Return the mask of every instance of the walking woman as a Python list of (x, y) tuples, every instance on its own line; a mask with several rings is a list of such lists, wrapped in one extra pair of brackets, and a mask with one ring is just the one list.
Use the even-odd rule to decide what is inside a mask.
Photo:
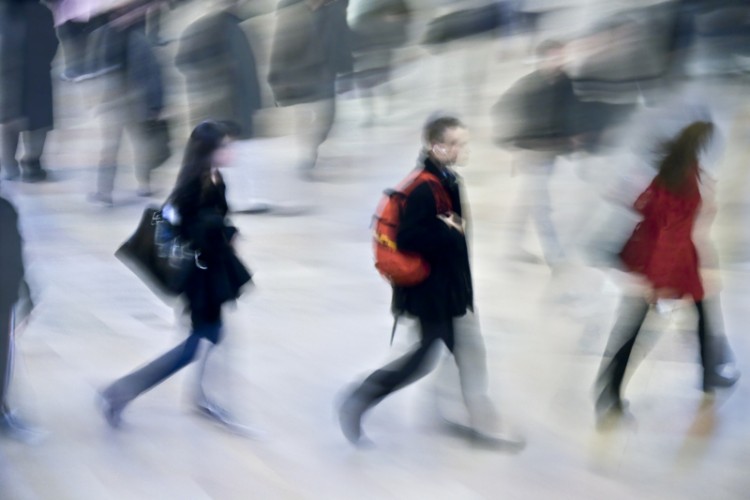
[(192, 268), (185, 287), (185, 295), (192, 324), (192, 330), (187, 340), (157, 359), (110, 385), (102, 394), (104, 416), (111, 426), (118, 427), (124, 408), (139, 395), (151, 389), (193, 361), (203, 340), (208, 341), (210, 347), (201, 359), (200, 376), (194, 397), (198, 412), (230, 426), (234, 426), (224, 411), (206, 398), (202, 386), (202, 375), (208, 353), (222, 339), (222, 305), (238, 298), (244, 285), (251, 281), (251, 275), (235, 254), (233, 242), (238, 230), (225, 222), (228, 209), (225, 193), (226, 188), (219, 170), (228, 163), (228, 128), (217, 122), (208, 121), (200, 124), (193, 131), (187, 145), (184, 162), (173, 191), (169, 197), (163, 213), (169, 218), (167, 207), (173, 208), (175, 213), (171, 221), (178, 226), (181, 236), (191, 242), (193, 249), (199, 253), (199, 266)]
[(612, 411), (623, 412), (622, 389), (624, 377), (630, 356), (638, 334), (649, 310), (660, 300), (690, 297), (694, 303), (698, 316), (697, 334), (700, 346), (700, 357), (703, 369), (703, 391), (709, 392), (716, 388), (732, 386), (739, 375), (727, 376), (718, 371), (724, 353), (716, 352), (709, 327), (710, 323), (699, 269), (699, 260), (692, 233), (701, 202), (700, 183), (701, 169), (697, 159), (712, 137), (714, 128), (711, 122), (694, 122), (686, 127), (671, 141), (664, 145), (658, 164), (658, 173), (647, 189), (639, 197), (633, 206), (643, 217), (619, 255), (627, 270), (644, 278), (647, 285), (645, 296), (630, 295), (623, 298), (622, 309), (610, 337), (609, 343), (598, 379), (596, 409), (600, 417)]

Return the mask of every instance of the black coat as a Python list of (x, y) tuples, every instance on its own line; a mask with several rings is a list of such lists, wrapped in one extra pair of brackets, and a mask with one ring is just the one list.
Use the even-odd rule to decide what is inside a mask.
[(185, 75), (188, 89), (191, 119), (194, 126), (207, 119), (233, 122), (240, 127), (240, 138), (248, 139), (253, 137), (253, 115), (262, 105), (255, 56), (247, 36), (241, 25), (241, 19), (228, 11), (203, 17), (188, 27), (182, 35), (176, 61), (177, 68)]
[[(473, 308), (473, 289), (466, 236), (449, 226), (439, 219), (434, 195), (430, 186), (424, 183), (413, 190), (407, 198), (404, 211), (401, 217), (397, 237), (397, 245), (400, 250), (415, 252), (423, 256), (431, 267), (431, 273), (423, 283), (412, 287), (394, 287), (392, 304), (394, 313), (404, 313), (425, 320), (439, 320), (461, 316)], [(451, 200), (452, 211), (462, 217), (466, 215), (461, 200), (460, 179), (452, 172), (439, 168), (429, 158), (424, 161), (424, 169), (434, 174), (440, 179)]]
[(0, 17), (0, 124), (21, 119), (25, 120), (25, 130), (51, 129), (54, 123), (51, 63), (57, 51), (58, 43), (52, 14), (48, 8), (38, 2), (25, 2), (4, 5)]
[(18, 214), (10, 202), (0, 196), (0, 310), (9, 308), (18, 301), (20, 288), (24, 275), (24, 268), (22, 254), (22, 241), (18, 226)]
[(277, 21), (271, 54), (269, 80), (276, 102), (284, 106), (333, 98), (335, 94), (336, 75), (352, 73), (353, 61), (351, 43), (351, 34), (347, 21), (348, 0), (334, 0), (313, 11), (303, 0), (281, 0), (277, 9)]
[(571, 80), (563, 71), (552, 78), (539, 70), (517, 81), (503, 96), (493, 109), (500, 130), (498, 139), (502, 142), (511, 144), (521, 149), (554, 151), (563, 152), (569, 149), (571, 145), (570, 139), (582, 130), (579, 121), (581, 109), (580, 103), (575, 94)]
[(109, 28), (104, 42), (108, 45), (106, 51), (109, 56), (108, 63), (113, 65), (117, 70), (110, 74), (106, 82), (106, 91), (104, 97), (104, 107), (115, 109), (125, 112), (129, 123), (144, 123), (160, 115), (165, 105), (164, 83), (161, 64), (151, 44), (140, 27), (131, 26), (121, 29)]
[(181, 217), (180, 228), (183, 237), (190, 241), (194, 249), (200, 253), (199, 261), (205, 269), (194, 267), (187, 281), (185, 294), (187, 298), (193, 324), (212, 323), (219, 320), (222, 304), (236, 299), (240, 296), (242, 287), (251, 280), (251, 274), (240, 261), (231, 245), (231, 241), (238, 230), (226, 222), (228, 207), (225, 194), (226, 188), (221, 177), (218, 183), (212, 183), (209, 177), (201, 179), (195, 179), (182, 187), (175, 193), (170, 201), (177, 209)]

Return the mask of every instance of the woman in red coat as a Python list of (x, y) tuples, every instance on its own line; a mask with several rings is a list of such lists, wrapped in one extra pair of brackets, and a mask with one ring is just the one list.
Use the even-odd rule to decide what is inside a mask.
[(650, 308), (660, 299), (680, 299), (688, 296), (694, 301), (698, 315), (698, 333), (703, 374), (703, 389), (708, 392), (718, 387), (728, 387), (735, 383), (738, 376), (726, 377), (717, 372), (717, 364), (710, 349), (703, 287), (700, 276), (698, 254), (692, 239), (693, 228), (701, 202), (699, 153), (712, 137), (713, 125), (709, 122), (695, 122), (683, 129), (675, 139), (664, 145), (659, 165), (659, 172), (647, 189), (639, 196), (634, 207), (643, 217), (619, 255), (627, 270), (644, 278), (649, 288), (646, 296), (628, 296), (623, 298), (623, 309), (610, 337), (608, 353), (613, 354), (611, 359), (605, 358), (598, 380), (599, 392), (596, 404), (597, 412), (602, 415), (611, 410), (622, 411), (622, 385), (629, 358), (639, 331)]

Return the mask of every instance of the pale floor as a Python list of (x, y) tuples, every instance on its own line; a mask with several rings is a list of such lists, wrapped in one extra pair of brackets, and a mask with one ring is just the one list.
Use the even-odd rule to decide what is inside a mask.
[[(547, 268), (503, 260), (509, 237), (504, 224), (519, 180), (510, 175), (511, 156), (491, 146), (489, 121), (483, 111), (527, 67), (498, 61), (494, 50), (480, 44), (471, 50), (438, 56), (400, 75), (398, 112), (373, 129), (360, 129), (361, 109), (355, 100), (343, 100), (331, 140), (323, 147), (320, 182), (303, 182), (295, 176), (295, 140), (287, 135), (236, 145), (236, 166), (226, 174), (235, 206), (259, 198), (304, 210), (296, 216), (234, 216), (243, 236), (239, 251), (254, 270), (257, 288), (227, 314), (227, 337), (215, 359), (220, 368), (212, 392), (239, 417), (267, 432), (265, 440), (250, 440), (227, 433), (190, 412), (191, 368), (137, 400), (125, 414), (125, 426), (116, 432), (107, 427), (96, 406), (96, 390), (181, 341), (186, 327), (112, 253), (134, 228), (145, 202), (135, 197), (131, 170), (124, 166), (118, 180), (118, 205), (111, 210), (87, 205), (84, 195), (94, 183), (98, 136), (89, 99), (97, 84), (60, 85), (61, 123), (48, 148), (48, 163), (58, 180), (49, 184), (4, 186), (20, 208), (27, 245), (30, 278), (38, 295), (38, 309), (20, 339), (14, 398), (23, 415), (49, 432), (47, 440), (35, 446), (0, 440), (0, 499), (242, 499), (246, 498), (433, 499), (744, 499), (750, 486), (744, 467), (750, 450), (750, 432), (745, 424), (750, 395), (743, 379), (735, 390), (708, 401), (701, 396), (692, 315), (685, 309), (650, 321), (642, 342), (650, 350), (626, 390), (636, 420), (603, 434), (594, 429), (592, 385), (616, 307), (620, 289), (601, 272), (575, 264), (561, 281), (552, 283)], [(488, 351), (492, 394), (508, 425), (523, 432), (529, 444), (519, 455), (478, 448), (443, 430), (434, 407), (432, 379), (426, 379), (384, 401), (364, 425), (375, 448), (354, 450), (341, 435), (335, 417), (335, 403), (347, 385), (408, 348), (410, 337), (403, 328), (390, 348), (389, 289), (372, 267), (369, 223), (382, 189), (396, 183), (415, 162), (421, 121), (436, 106), (461, 110), (474, 134), (472, 161), (464, 172), (473, 219), (473, 261), (479, 310)], [(708, 273), (722, 278), (725, 327), (742, 369), (750, 373), (750, 348), (743, 329), (748, 317), (747, 177), (744, 173), (748, 130), (746, 92), (738, 82), (699, 89), (723, 109), (729, 141), (719, 172), (718, 209), (713, 235), (724, 266)], [(564, 246), (573, 254), (600, 207), (596, 203), (604, 181), (617, 176), (614, 156), (560, 160), (551, 186), (555, 218)], [(444, 73), (442, 78), (424, 78), (437, 67), (454, 68), (486, 55), (488, 84), (468, 89), (469, 109), (456, 98), (463, 69)], [(166, 191), (179, 162), (177, 154), (155, 181)], [(283, 125), (290, 112), (281, 109), (267, 119)], [(527, 247), (538, 253), (538, 242), (530, 235)]]

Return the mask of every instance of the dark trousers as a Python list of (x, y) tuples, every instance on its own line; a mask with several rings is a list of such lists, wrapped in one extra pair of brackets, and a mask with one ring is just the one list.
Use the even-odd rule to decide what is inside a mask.
[[(153, 388), (189, 364), (195, 359), (201, 340), (205, 339), (215, 346), (220, 341), (222, 326), (221, 322), (206, 324), (194, 326), (192, 332), (184, 342), (153, 361), (115, 382), (106, 389), (105, 396), (109, 398), (115, 406), (122, 408), (139, 395)], [(199, 394), (202, 398), (202, 387), (198, 386)], [(201, 364), (201, 372), (205, 365)]]
[(19, 165), (17, 159), (17, 155), (19, 143), (23, 141), (24, 156), (21, 163), (26, 173), (30, 173), (41, 170), (41, 157), (43, 153), (47, 135), (47, 129), (30, 130), (25, 130), (24, 120), (13, 121), (0, 126), (1, 133), (0, 162), (8, 175), (17, 175), (19, 172)]
[(12, 307), (2, 303), (0, 306), (0, 415), (4, 414), (8, 407), (6, 399), (10, 381), (12, 348), (11, 344), (12, 326)]
[[(598, 410), (605, 410), (614, 404), (621, 404), (624, 379), (630, 357), (643, 323), (651, 306), (641, 297), (625, 297), (623, 301), (619, 315), (611, 334), (598, 379), (597, 388), (598, 393), (597, 406)], [(697, 333), (700, 347), (700, 358), (704, 371), (714, 368), (717, 363), (712, 357), (709, 339), (708, 319), (704, 302), (696, 300), (695, 305), (698, 315)]]
[(420, 320), (420, 328), (421, 338), (414, 350), (372, 374), (364, 381), (359, 391), (367, 408), (377, 404), (390, 394), (412, 383), (428, 374), (435, 366), (435, 353), (438, 341), (442, 341), (453, 354), (454, 347), (454, 327), (452, 318), (440, 321), (430, 321)]
[[(452, 355), (452, 360), (458, 369), (458, 376), (463, 402), (468, 412), (469, 424), (474, 430), (484, 433), (492, 433), (496, 431), (497, 417), (495, 409), (488, 395), (488, 379), (485, 348), (477, 316), (472, 312), (461, 317), (449, 318), (439, 321), (420, 321), (420, 341), (411, 352), (370, 375), (353, 394), (350, 403), (355, 405), (354, 410), (363, 413), (377, 404), (390, 394), (404, 387), (428, 374), (436, 364), (440, 352), (438, 343), (443, 342)], [(456, 386), (450, 365), (446, 363), (438, 380), (439, 392)]]

